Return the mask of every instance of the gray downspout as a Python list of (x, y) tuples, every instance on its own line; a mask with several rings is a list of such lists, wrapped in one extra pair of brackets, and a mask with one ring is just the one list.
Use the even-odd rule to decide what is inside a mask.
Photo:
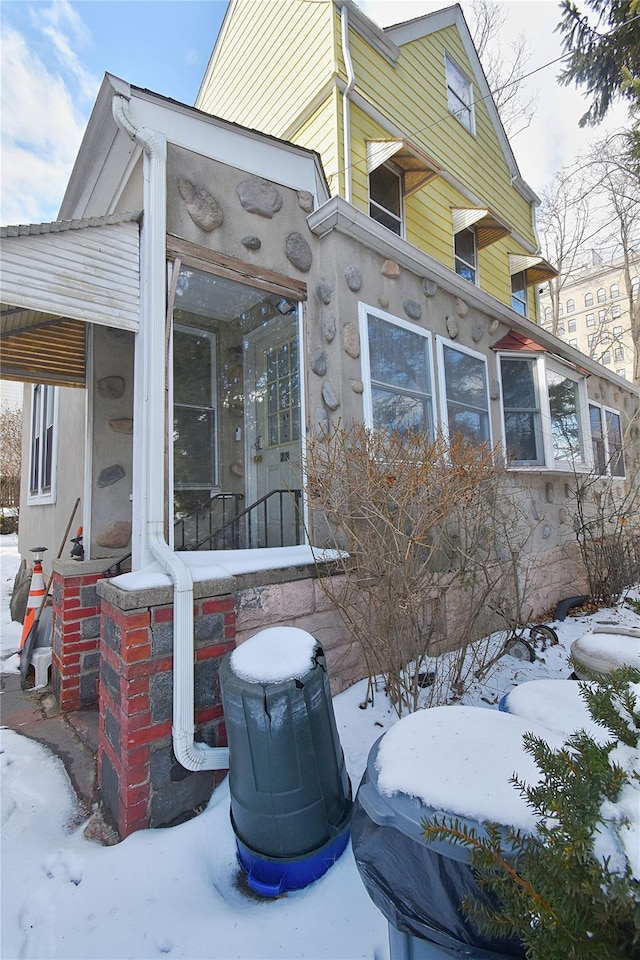
[(115, 95), (112, 104), (113, 115), (117, 126), (142, 147), (144, 154), (144, 212), (141, 241), (142, 313), (138, 337), (142, 337), (142, 349), (136, 352), (142, 368), (142, 391), (136, 394), (140, 400), (141, 428), (144, 432), (144, 517), (142, 526), (143, 552), (155, 558), (171, 578), (173, 585), (173, 622), (174, 644), (173, 673), (173, 719), (172, 728), (173, 748), (177, 759), (188, 770), (221, 770), (229, 767), (229, 750), (225, 747), (214, 748), (195, 740), (193, 580), (189, 568), (167, 544), (164, 533), (164, 484), (157, 479), (164, 477), (165, 423), (165, 351), (164, 328), (166, 288), (166, 138), (157, 131), (137, 126), (129, 115), (129, 100), (121, 95)]

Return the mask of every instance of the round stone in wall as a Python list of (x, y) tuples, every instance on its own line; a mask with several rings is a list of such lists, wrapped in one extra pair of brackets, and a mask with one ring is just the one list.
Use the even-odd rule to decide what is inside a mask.
[(433, 297), (437, 293), (438, 287), (437, 283), (433, 280), (428, 278), (423, 278), (422, 283), (422, 287), (425, 295), (429, 297)]
[(115, 521), (106, 526), (96, 537), (96, 542), (98, 546), (113, 549), (120, 549), (126, 547), (129, 542), (131, 535), (131, 523), (127, 521)]
[(119, 399), (123, 397), (125, 390), (125, 380), (119, 376), (108, 376), (99, 380), (97, 386), (99, 396), (105, 399)]
[(310, 365), (313, 372), (317, 375), (322, 377), (326, 374), (327, 368), (327, 360), (326, 353), (322, 348), (318, 348), (311, 353), (310, 360)]
[(328, 416), (324, 408), (319, 408), (314, 411), (313, 419), (316, 435), (321, 436), (328, 433), (328, 429), (329, 423)]
[(468, 306), (465, 301), (460, 298), (456, 298), (454, 306), (456, 313), (461, 317), (465, 317), (468, 313)]
[(323, 318), (323, 333), (325, 340), (330, 344), (335, 338), (337, 330), (337, 323), (335, 315), (329, 314)]
[(495, 400), (499, 399), (500, 395), (500, 387), (499, 383), (497, 379), (492, 379), (490, 385), (490, 399)]
[(133, 418), (117, 418), (115, 419), (109, 420), (109, 427), (114, 433), (129, 434), (133, 433)]
[(350, 379), (350, 385), (354, 393), (358, 394), (362, 394), (364, 391), (364, 384), (362, 380), (358, 379)]
[(445, 319), (445, 323), (448, 334), (451, 339), (455, 339), (458, 337), (459, 331), (458, 323), (455, 317), (447, 315)]
[(354, 324), (348, 322), (344, 324), (343, 331), (343, 344), (346, 353), (354, 359), (357, 359), (360, 355), (360, 339), (358, 329)]
[(101, 471), (97, 480), (97, 486), (101, 489), (116, 483), (125, 477), (126, 472), (122, 466), (118, 464), (115, 464), (106, 468)]
[(224, 215), (221, 207), (217, 200), (204, 188), (195, 184), (187, 178), (178, 178), (178, 190), (185, 204), (190, 217), (196, 226), (205, 232), (211, 232), (220, 227), (224, 221)]
[(546, 500), (550, 503), (554, 502), (555, 498), (555, 488), (553, 482), (548, 481), (545, 486), (545, 496)]
[(317, 294), (320, 300), (327, 306), (331, 301), (333, 296), (333, 286), (330, 280), (323, 276), (318, 283), (317, 288)]
[(304, 212), (308, 213), (312, 212), (314, 205), (314, 199), (312, 194), (308, 191), (298, 191), (298, 202), (299, 206)]
[(400, 268), (398, 263), (394, 261), (390, 260), (385, 260), (382, 266), (381, 271), (384, 276), (395, 279), (399, 277), (400, 273)]
[(241, 242), (246, 249), (253, 250), (258, 250), (261, 246), (261, 242), (260, 238), (254, 235), (243, 237)]
[(491, 321), (489, 328), (489, 332), (492, 336), (497, 330), (499, 325), (499, 321), (495, 318)]
[(235, 188), (242, 207), (249, 212), (267, 218), (271, 218), (282, 208), (282, 196), (273, 183), (262, 179), (253, 178), (241, 182)]
[(332, 411), (337, 409), (340, 405), (340, 401), (335, 389), (330, 381), (325, 381), (322, 387), (322, 397), (327, 407)]
[(302, 272), (308, 272), (312, 263), (312, 252), (309, 244), (305, 238), (298, 232), (293, 232), (287, 236), (285, 243), (285, 254), (287, 258), (296, 268)]
[(356, 292), (360, 290), (362, 285), (362, 275), (360, 270), (354, 266), (348, 266), (344, 272), (345, 280), (348, 287), (352, 292)]
[(422, 316), (422, 306), (416, 301), (407, 297), (403, 302), (403, 309), (408, 317), (413, 320), (420, 320)]
[(472, 327), (471, 332), (471, 336), (474, 343), (478, 343), (483, 337), (485, 332), (484, 328), (481, 324), (477, 324)]
[(384, 310), (388, 310), (390, 302), (388, 298), (384, 297), (379, 297), (377, 300), (378, 305)]

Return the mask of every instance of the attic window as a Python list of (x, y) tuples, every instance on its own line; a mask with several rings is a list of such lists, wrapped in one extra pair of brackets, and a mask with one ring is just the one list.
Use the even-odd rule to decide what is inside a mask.
[(470, 133), (475, 134), (475, 122), (473, 100), (473, 86), (471, 81), (446, 54), (445, 59), (448, 105), (450, 111), (463, 125)]

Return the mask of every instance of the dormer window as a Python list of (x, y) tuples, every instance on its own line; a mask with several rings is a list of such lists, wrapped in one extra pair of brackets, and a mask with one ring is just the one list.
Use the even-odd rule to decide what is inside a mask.
[(476, 237), (473, 229), (468, 228), (457, 232), (454, 236), (454, 251), (455, 271), (457, 274), (470, 282), (475, 284), (477, 279), (477, 264)]
[(473, 86), (471, 81), (463, 72), (449, 57), (445, 56), (448, 105), (450, 111), (463, 125), (471, 133), (475, 133), (473, 101)]
[(369, 173), (369, 216), (401, 237), (402, 234), (402, 197), (403, 193), (402, 178), (402, 172), (395, 169), (391, 164), (382, 164)]

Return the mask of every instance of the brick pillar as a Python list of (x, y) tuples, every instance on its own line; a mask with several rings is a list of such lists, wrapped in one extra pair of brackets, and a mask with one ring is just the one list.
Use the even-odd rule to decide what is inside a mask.
[(52, 684), (62, 711), (71, 711), (97, 703), (98, 698), (97, 687), (99, 672), (100, 610), (101, 602), (96, 590), (96, 583), (104, 577), (105, 561), (85, 563), (74, 561), (55, 561), (54, 566), (53, 601)]
[[(173, 753), (171, 731), (173, 707), (173, 609), (171, 603), (153, 602), (131, 606), (149, 598), (150, 590), (137, 595), (119, 590), (106, 583), (101, 585), (102, 605), (99, 744), (98, 751), (98, 779), (105, 804), (113, 816), (122, 838), (139, 829), (167, 825), (189, 817), (207, 802), (215, 785), (225, 774), (211, 771), (189, 772), (178, 763)], [(217, 674), (221, 657), (235, 647), (235, 596), (199, 599), (195, 605), (195, 680), (196, 738), (216, 747), (226, 744)]]

